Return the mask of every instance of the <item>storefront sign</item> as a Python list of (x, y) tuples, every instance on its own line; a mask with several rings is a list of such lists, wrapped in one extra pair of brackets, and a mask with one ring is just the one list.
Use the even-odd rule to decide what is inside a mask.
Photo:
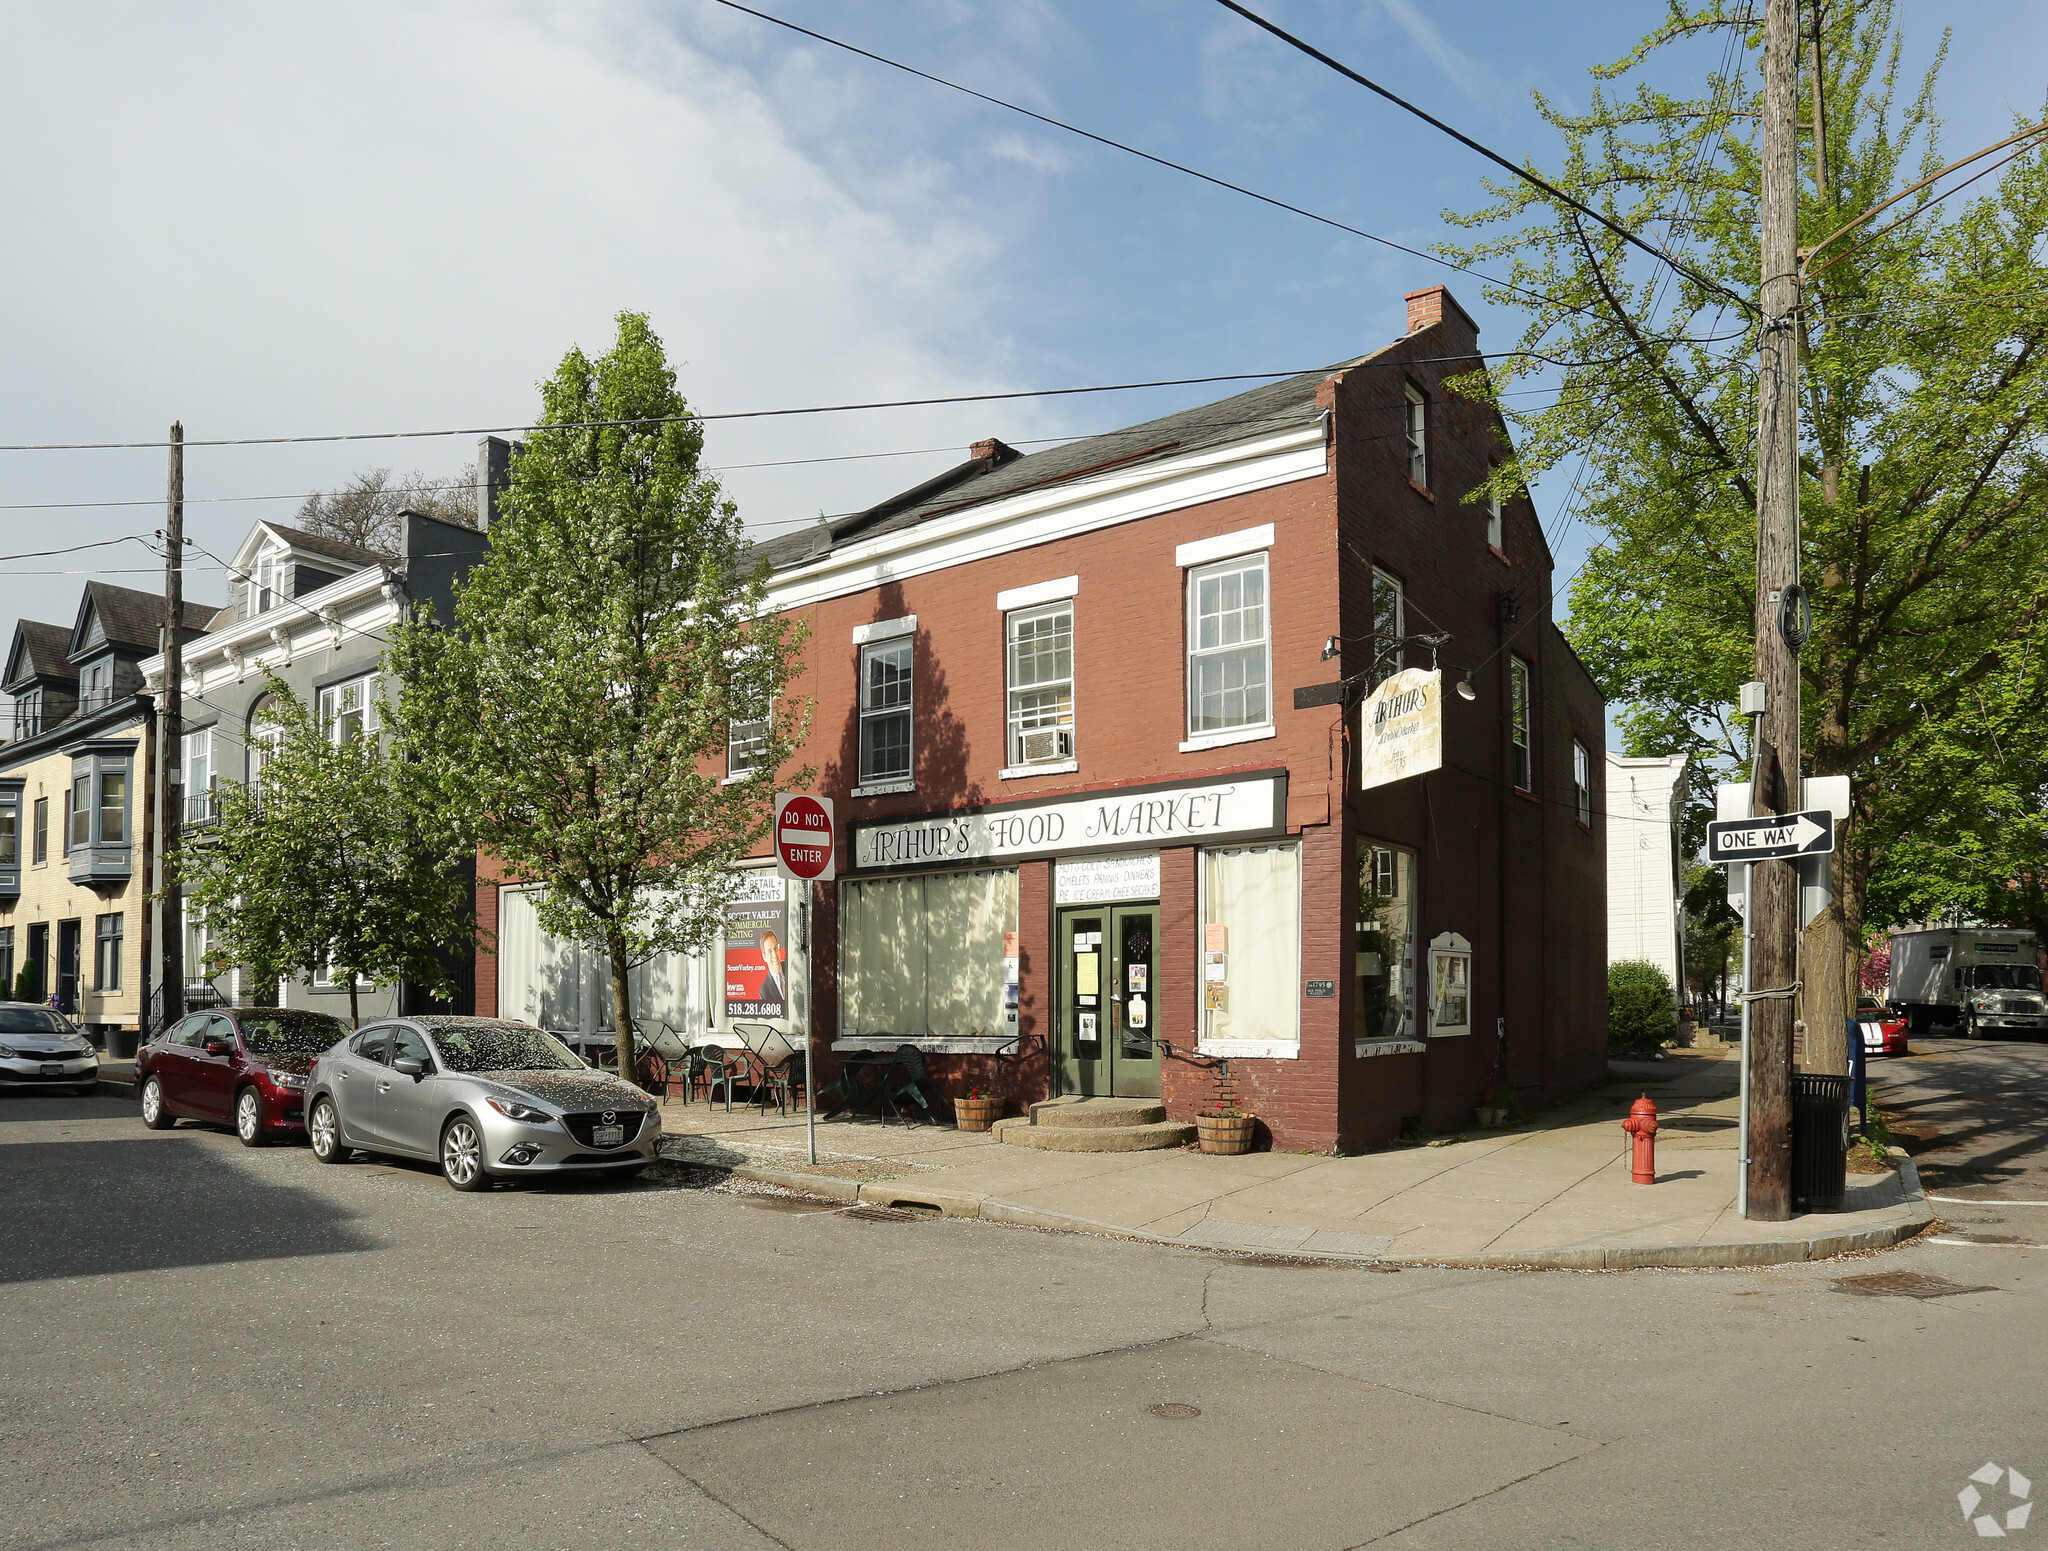
[(1275, 834), (1285, 829), (1286, 774), (1276, 773), (1179, 786), (1106, 792), (1042, 802), (1028, 802), (947, 816), (854, 825), (853, 865), (860, 870), (926, 867), (937, 864), (1030, 857), (1064, 852), (1153, 849), (1163, 844), (1201, 842)]
[(1409, 669), (1395, 674), (1376, 687), (1363, 703), (1360, 747), (1361, 789), (1370, 789), (1442, 767), (1441, 673), (1436, 670)]
[(741, 875), (739, 884), (727, 904), (724, 937), (725, 1013), (730, 1018), (782, 1019), (787, 1016), (787, 907), (783, 880), (774, 869), (757, 869)]
[(1157, 851), (1132, 855), (1057, 862), (1054, 875), (1055, 904), (1060, 905), (1082, 905), (1116, 901), (1157, 899), (1160, 895), (1160, 863)]

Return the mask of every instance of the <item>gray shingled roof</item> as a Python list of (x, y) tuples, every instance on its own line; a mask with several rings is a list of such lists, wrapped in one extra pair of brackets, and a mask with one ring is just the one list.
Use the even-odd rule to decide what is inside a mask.
[(71, 631), (69, 627), (23, 619), (17, 621), (15, 643), (10, 649), (8, 664), (11, 671), (7, 688), (35, 677), (45, 676), (65, 680), (76, 679), (76, 674), (69, 664), (67, 654)]
[(831, 543), (821, 544), (827, 524), (764, 541), (753, 548), (753, 557), (777, 570), (799, 564), (841, 544), (915, 526), (938, 516), (1034, 487), (1056, 484), (1114, 467), (1130, 467), (1156, 457), (1178, 456), (1314, 421), (1321, 412), (1316, 402), (1317, 389), (1330, 375), (1366, 358), (1359, 359), (1262, 386), (1219, 401), (990, 466), (992, 459), (965, 464), (929, 483), (942, 488), (908, 501), (902, 495), (829, 525)]
[[(163, 596), (98, 581), (87, 582), (85, 590), (99, 619), (102, 632), (110, 643), (150, 652), (157, 651), (164, 607)], [(184, 629), (195, 632), (204, 632), (218, 607), (186, 600), (182, 608)], [(85, 599), (81, 601), (79, 620), (83, 623)], [(73, 632), (66, 632), (67, 645)]]
[(357, 569), (394, 562), (397, 556), (273, 522), (265, 522), (266, 526), (298, 548), (348, 563)]

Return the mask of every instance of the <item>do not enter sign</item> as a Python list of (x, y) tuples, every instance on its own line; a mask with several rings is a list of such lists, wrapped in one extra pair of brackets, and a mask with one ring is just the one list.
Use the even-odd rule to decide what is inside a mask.
[(835, 875), (836, 832), (831, 799), (791, 793), (779, 793), (776, 798), (775, 829), (777, 859), (782, 876), (800, 881), (831, 880)]

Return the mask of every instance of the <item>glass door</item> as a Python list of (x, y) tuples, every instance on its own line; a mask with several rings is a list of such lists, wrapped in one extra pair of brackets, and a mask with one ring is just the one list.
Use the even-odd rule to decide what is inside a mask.
[(1090, 1096), (1156, 1097), (1160, 1090), (1160, 1059), (1156, 1041), (1158, 984), (1156, 975), (1158, 906), (1150, 904), (1067, 908), (1058, 913), (1055, 924), (1059, 973), (1055, 1007), (1060, 1092)]

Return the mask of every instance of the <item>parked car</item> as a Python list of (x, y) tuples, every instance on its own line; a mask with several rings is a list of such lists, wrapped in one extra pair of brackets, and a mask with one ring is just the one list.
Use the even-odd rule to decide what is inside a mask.
[(0, 1087), (36, 1087), (71, 1086), (80, 1094), (97, 1092), (98, 1060), (96, 1048), (64, 1015), (52, 1009), (27, 1003), (0, 1002)]
[(1866, 1004), (1858, 1007), (1855, 1017), (1862, 1036), (1865, 1055), (1900, 1056), (1908, 1054), (1908, 1018), (1904, 1012), (1878, 1005)]
[(561, 1042), (533, 1026), (508, 1020), (450, 1016), (424, 1016), (374, 1023), (318, 1059), (307, 1095), (308, 1128), (314, 1154), (324, 1163), (341, 1164), (356, 1150), (436, 1161), (450, 1184), (460, 1191), (486, 1191), (500, 1177), (586, 1173), (633, 1174), (653, 1159), (661, 1130), (658, 1106), (650, 1096), (614, 1074), (592, 1069)]
[(314, 1059), (348, 1036), (349, 1026), (338, 1017), (300, 1009), (241, 1007), (193, 1013), (144, 1045), (137, 1055), (136, 1075), (143, 1122), (152, 1129), (169, 1129), (180, 1117), (232, 1124), (245, 1146), (258, 1147), (278, 1136), (297, 1136), (305, 1132), (303, 1099)]

